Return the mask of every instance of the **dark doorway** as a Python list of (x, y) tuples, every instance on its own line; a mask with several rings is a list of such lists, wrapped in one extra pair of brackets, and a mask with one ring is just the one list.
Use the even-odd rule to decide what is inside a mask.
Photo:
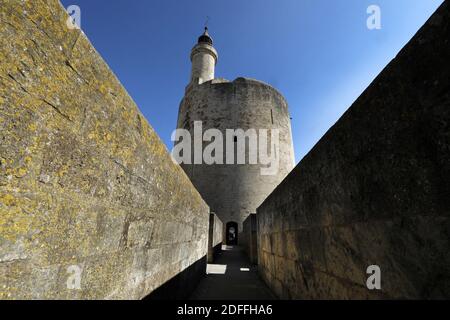
[(235, 222), (228, 222), (226, 226), (226, 244), (229, 245), (237, 245), (238, 243), (238, 224)]

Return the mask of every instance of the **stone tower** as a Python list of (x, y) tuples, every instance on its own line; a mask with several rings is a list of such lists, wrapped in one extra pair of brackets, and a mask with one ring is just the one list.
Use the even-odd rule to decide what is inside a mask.
[[(177, 128), (189, 130), (192, 138), (192, 146), (191, 150), (192, 164), (180, 164), (213, 212), (217, 214), (224, 224), (224, 240), (228, 243), (233, 242), (230, 233), (237, 229), (236, 236), (242, 229), (242, 224), (248, 215), (256, 212), (257, 208), (294, 167), (294, 156), (290, 118), (287, 104), (283, 96), (271, 86), (260, 81), (246, 78), (238, 78), (231, 82), (227, 80), (215, 78), (215, 66), (218, 60), (218, 52), (214, 49), (212, 40), (206, 27), (204, 32), (199, 38), (191, 53), (192, 70), (190, 82), (180, 105)], [(223, 160), (213, 164), (200, 163), (194, 154), (194, 140), (202, 139), (201, 135), (194, 138), (194, 133), (199, 131), (194, 123), (201, 120), (202, 132), (211, 129), (219, 130), (223, 137)], [(262, 143), (261, 130), (267, 130), (267, 154), (278, 157), (278, 169), (269, 174), (263, 174), (261, 169), (269, 166), (261, 163), (259, 153), (257, 163), (251, 162), (250, 144)], [(256, 132), (258, 135), (257, 142), (248, 136), (242, 139), (236, 135), (230, 135), (230, 130), (240, 129), (246, 133)], [(202, 151), (214, 140), (210, 138), (202, 142)], [(239, 155), (245, 155), (245, 163), (238, 162)], [(280, 141), (270, 154), (271, 146), (274, 141)], [(228, 146), (235, 154), (225, 154)], [(277, 130), (279, 139), (271, 137)], [(229, 159), (234, 160), (231, 165)]]

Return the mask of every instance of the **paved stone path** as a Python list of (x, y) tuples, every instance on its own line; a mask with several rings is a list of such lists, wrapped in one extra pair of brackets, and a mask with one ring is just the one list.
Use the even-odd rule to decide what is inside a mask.
[(214, 264), (209, 264), (207, 270), (207, 274), (205, 278), (201, 280), (198, 286), (191, 296), (190, 300), (217, 300), (221, 299), (226, 300), (273, 300), (275, 297), (270, 290), (260, 278), (257, 272), (257, 266), (251, 265), (246, 255), (241, 247), (237, 247), (223, 246), (222, 252), (217, 258)]

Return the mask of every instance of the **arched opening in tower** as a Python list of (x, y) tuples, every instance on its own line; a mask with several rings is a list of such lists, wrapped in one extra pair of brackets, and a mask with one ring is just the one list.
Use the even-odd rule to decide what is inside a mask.
[(238, 224), (235, 222), (228, 222), (226, 225), (226, 244), (229, 245), (237, 245), (238, 243)]

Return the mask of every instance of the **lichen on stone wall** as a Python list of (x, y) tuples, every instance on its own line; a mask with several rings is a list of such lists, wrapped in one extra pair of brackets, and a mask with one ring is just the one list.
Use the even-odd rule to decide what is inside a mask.
[[(28, 1), (0, 0), (0, 298), (75, 299), (133, 299), (142, 298), (171, 278), (205, 256), (207, 251), (209, 209), (180, 167), (173, 162), (166, 148), (120, 83), (80, 30), (66, 28), (67, 14), (58, 1)], [(81, 287), (71, 290), (67, 284), (71, 277), (70, 266), (77, 266), (81, 271)], [(167, 233), (158, 233), (164, 227)]]

